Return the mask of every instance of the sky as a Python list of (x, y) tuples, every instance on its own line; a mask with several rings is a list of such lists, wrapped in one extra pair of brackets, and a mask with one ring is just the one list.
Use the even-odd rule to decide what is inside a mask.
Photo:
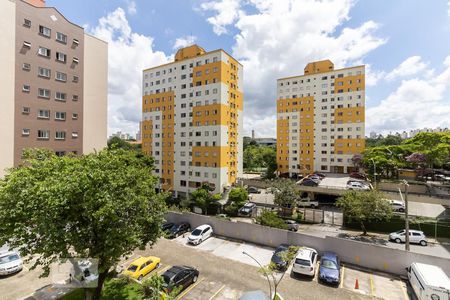
[(54, 6), (71, 21), (84, 27), (86, 32), (105, 40), (109, 43), (108, 113), (108, 135), (118, 131), (134, 134), (138, 131), (141, 116), (142, 70), (172, 61), (177, 49), (196, 43), (208, 50), (224, 49), (244, 65), (244, 134), (249, 136), (253, 128), (257, 137), (276, 137), (276, 78), (303, 74), (303, 70), (308, 62), (326, 59), (332, 60), (336, 68), (366, 64), (366, 136), (372, 131), (384, 134), (392, 132), (422, 128), (450, 127), (450, 0), (358, 0), (180, 0), (46, 0), (47, 6)]

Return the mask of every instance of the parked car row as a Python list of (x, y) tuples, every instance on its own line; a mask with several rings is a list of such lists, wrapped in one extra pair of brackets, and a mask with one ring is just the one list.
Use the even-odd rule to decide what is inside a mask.
[(320, 182), (325, 176), (323, 173), (313, 173), (306, 176), (297, 182), (297, 184), (305, 186), (318, 186)]
[[(319, 258), (318, 252), (315, 249), (306, 247), (301, 247), (298, 251), (292, 263), (292, 273), (314, 277), (317, 271), (317, 262)], [(333, 252), (324, 252), (320, 259), (320, 266), (318, 272), (318, 279), (324, 283), (339, 285), (341, 278), (341, 270), (339, 257)], [(290, 262), (286, 261), (282, 253), (289, 250), (290, 245), (282, 244), (277, 247), (272, 256), (271, 261), (277, 270), (282, 271), (287, 270)]]

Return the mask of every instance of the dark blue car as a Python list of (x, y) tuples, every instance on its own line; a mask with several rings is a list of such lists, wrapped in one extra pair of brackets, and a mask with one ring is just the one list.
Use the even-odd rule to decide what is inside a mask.
[(338, 257), (336, 253), (330, 252), (325, 252), (321, 258), (319, 272), (319, 280), (325, 283), (338, 285), (340, 282), (340, 262)]

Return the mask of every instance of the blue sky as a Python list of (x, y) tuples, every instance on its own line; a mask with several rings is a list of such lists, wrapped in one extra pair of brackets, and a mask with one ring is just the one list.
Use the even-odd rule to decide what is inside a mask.
[(87, 31), (109, 42), (109, 134), (118, 130), (135, 133), (140, 119), (141, 70), (171, 60), (178, 47), (196, 42), (207, 50), (223, 48), (244, 64), (244, 129), (247, 134), (254, 128), (258, 136), (275, 136), (276, 113), (275, 108), (275, 80), (279, 77), (302, 74), (304, 65), (310, 61), (331, 58), (338, 68), (355, 64), (366, 64), (367, 79), (366, 94), (366, 136), (371, 131), (386, 133), (425, 127), (450, 127), (450, 1), (386, 0), (329, 0), (325, 1), (303, 0), (167, 0), (135, 1), (129, 0), (65, 1), (47, 0), (47, 6), (55, 6), (70, 20), (85, 27)]

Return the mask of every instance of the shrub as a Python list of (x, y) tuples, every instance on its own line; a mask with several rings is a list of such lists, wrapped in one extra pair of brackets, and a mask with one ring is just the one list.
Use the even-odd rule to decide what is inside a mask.
[(271, 227), (282, 229), (287, 229), (287, 225), (285, 224), (284, 220), (277, 215), (277, 213), (267, 210), (263, 210), (260, 216), (257, 217), (256, 220), (258, 224)]

